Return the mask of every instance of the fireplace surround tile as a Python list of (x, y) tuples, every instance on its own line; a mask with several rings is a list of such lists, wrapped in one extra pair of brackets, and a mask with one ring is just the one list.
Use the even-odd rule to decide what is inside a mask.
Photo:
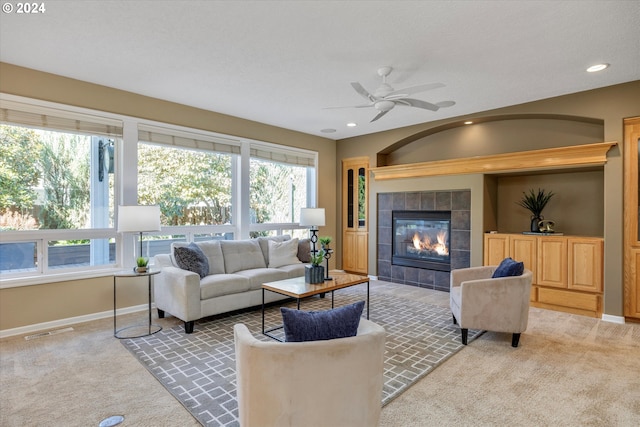
[(378, 278), (382, 280), (445, 291), (449, 291), (450, 273), (412, 267), (399, 266), (391, 264), (392, 247), (392, 210), (410, 210), (451, 211), (451, 240), (450, 257), (452, 269), (470, 267), (470, 244), (471, 194), (470, 190), (452, 190), (450, 191), (437, 191), (378, 193), (377, 198), (377, 211), (378, 224), (377, 233), (378, 243), (377, 258)]

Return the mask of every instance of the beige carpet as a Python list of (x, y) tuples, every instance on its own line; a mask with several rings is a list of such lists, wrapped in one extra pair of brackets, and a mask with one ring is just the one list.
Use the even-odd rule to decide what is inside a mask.
[[(616, 325), (581, 316), (531, 308), (529, 329), (523, 334), (519, 349), (510, 348), (510, 335), (487, 332), (383, 408), (381, 426), (479, 426), (500, 425), (547, 426), (638, 426), (640, 418), (640, 324)], [(107, 319), (73, 326), (74, 331), (28, 341), (21, 336), (0, 340), (0, 426), (96, 426), (103, 418), (117, 414), (125, 415), (123, 426), (199, 426), (192, 416), (129, 353), (112, 335), (112, 319)], [(419, 288), (373, 281), (371, 286), (394, 295), (444, 305), (448, 305), (448, 294)], [(179, 324), (174, 318), (156, 321), (166, 327)], [(123, 323), (138, 315), (130, 315), (122, 319)]]

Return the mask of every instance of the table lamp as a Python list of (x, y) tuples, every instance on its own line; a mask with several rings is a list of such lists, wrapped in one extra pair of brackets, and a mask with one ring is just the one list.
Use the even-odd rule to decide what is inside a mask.
[(325, 208), (302, 208), (300, 212), (300, 217), (299, 226), (310, 226), (310, 239), (312, 246), (311, 252), (315, 256), (318, 251), (316, 249), (316, 244), (318, 240), (317, 232), (319, 226), (325, 226)]
[(143, 232), (160, 231), (161, 227), (160, 218), (160, 207), (157, 205), (134, 205), (130, 206), (118, 206), (117, 233), (140, 233), (140, 249), (139, 256), (142, 257), (143, 250), (142, 245), (142, 236)]

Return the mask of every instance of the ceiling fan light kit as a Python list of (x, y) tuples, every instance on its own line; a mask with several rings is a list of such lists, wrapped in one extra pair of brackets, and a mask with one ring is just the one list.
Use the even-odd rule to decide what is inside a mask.
[[(394, 108), (397, 105), (401, 105), (429, 110), (434, 112), (441, 108), (449, 107), (455, 105), (455, 101), (445, 101), (434, 103), (407, 97), (412, 94), (429, 90), (444, 87), (445, 85), (441, 83), (434, 83), (414, 86), (406, 88), (400, 90), (396, 90), (385, 81), (394, 68), (388, 66), (378, 68), (377, 73), (382, 79), (381, 85), (372, 93), (368, 91), (358, 82), (352, 82), (351, 85), (355, 91), (369, 102), (363, 105), (358, 105), (346, 108), (362, 108), (374, 107), (379, 113), (370, 121), (373, 122), (379, 119)], [(335, 108), (344, 108), (346, 107), (332, 107)]]

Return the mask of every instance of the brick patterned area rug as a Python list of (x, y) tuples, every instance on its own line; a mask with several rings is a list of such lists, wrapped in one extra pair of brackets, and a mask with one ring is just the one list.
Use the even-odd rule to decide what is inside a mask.
[[(235, 368), (233, 324), (244, 323), (255, 336), (265, 341), (270, 339), (261, 334), (261, 309), (212, 317), (196, 322), (194, 333), (186, 335), (182, 324), (148, 337), (122, 340), (123, 344), (188, 411), (204, 426), (239, 426), (236, 399)], [(392, 400), (413, 384), (462, 348), (458, 327), (452, 324), (450, 309), (429, 304), (376, 293), (372, 288), (370, 301), (371, 311), (370, 319), (384, 327), (387, 333), (384, 369), (383, 406)], [(336, 307), (360, 300), (366, 300), (366, 287), (363, 285), (337, 291), (334, 298)], [(301, 301), (301, 310), (325, 310), (331, 307), (330, 295), (323, 299), (315, 297)], [(266, 311), (266, 326), (270, 327), (281, 323), (279, 305), (269, 307)], [(469, 330), (469, 343), (483, 332)], [(291, 302), (285, 305), (294, 307), (295, 303)]]

